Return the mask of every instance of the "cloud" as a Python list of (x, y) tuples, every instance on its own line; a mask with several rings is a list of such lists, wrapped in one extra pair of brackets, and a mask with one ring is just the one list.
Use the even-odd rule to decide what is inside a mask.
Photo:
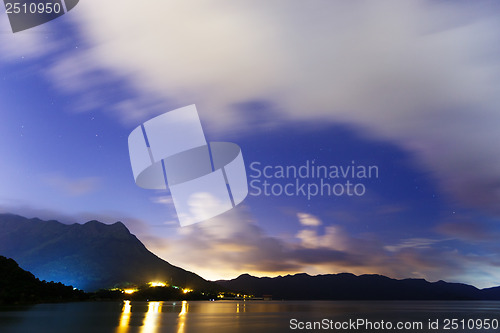
[(395, 215), (409, 210), (411, 208), (410, 207), (406, 205), (396, 204), (390, 204), (388, 205), (382, 205), (378, 208), (376, 213), (380, 215)]
[(301, 246), (308, 249), (318, 249), (322, 248), (340, 251), (348, 250), (348, 246), (347, 242), (349, 239), (345, 232), (338, 226), (326, 226), (324, 235), (318, 235), (317, 231), (304, 229), (299, 231), (296, 236), (301, 242)]
[(100, 178), (96, 177), (74, 178), (69, 178), (63, 175), (56, 174), (45, 177), (45, 182), (52, 187), (68, 195), (73, 196), (78, 196), (87, 194), (93, 192), (98, 189), (100, 182)]
[[(197, 103), (209, 129), (244, 131), (248, 115), (235, 111), (235, 107), (251, 101), (266, 101), (273, 106), (273, 117), (293, 121), (311, 120), (350, 123), (363, 130), (363, 134), (393, 141), (415, 154), (417, 164), (430, 171), (444, 191), (463, 203), (499, 214), (500, 186), (500, 132), (496, 129), (500, 119), (497, 109), (500, 102), (500, 59), (496, 48), (500, 35), (500, 20), (496, 14), (496, 4), (484, 1), (465, 2), (399, 1), (370, 2), (314, 1), (194, 1), (173, 2), (153, 1), (155, 10), (144, 12), (134, 4), (116, 0), (103, 3), (87, 2), (79, 5), (78, 12), (67, 18), (75, 21), (89, 46), (56, 61), (50, 73), (57, 86), (74, 89), (100, 87), (103, 79), (122, 83), (134, 91), (127, 100), (115, 101), (78, 91), (95, 109), (101, 103), (127, 121), (137, 122), (166, 109)], [(263, 126), (277, 122), (261, 113), (259, 123)], [(72, 63), (68, 71), (68, 58)]]
[(170, 246), (167, 251), (156, 253), (165, 258), (169, 258), (170, 262), (197, 272), (202, 275), (214, 277), (214, 271), (234, 273), (248, 271), (286, 271), (300, 268), (284, 256), (286, 244), (276, 238), (266, 236), (262, 230), (255, 224), (243, 207), (239, 207), (202, 223), (177, 229), (177, 237), (169, 241)]
[[(245, 206), (238, 206), (237, 208), (202, 223), (177, 229), (177, 235), (168, 241), (169, 247), (165, 250), (160, 250), (156, 253), (172, 263), (196, 272), (205, 277), (215, 279), (233, 277), (245, 272), (273, 275), (285, 273), (308, 271), (313, 272), (314, 266), (327, 264), (335, 266), (339, 269), (346, 267), (361, 266), (371, 260), (361, 253), (345, 251), (349, 246), (345, 243), (353, 240), (338, 228), (331, 226), (327, 227), (325, 235), (307, 234), (307, 230), (300, 231), (294, 240), (286, 240), (268, 235), (258, 226)], [(359, 250), (367, 247), (359, 245)]]
[(173, 205), (173, 200), (171, 196), (157, 196), (159, 197), (155, 197), (151, 198), (152, 202), (159, 204), (166, 205)]
[(319, 226), (322, 224), (320, 220), (316, 217), (312, 215), (305, 213), (299, 213), (301, 212), (297, 213), (297, 216), (301, 225), (306, 226)]
[[(52, 59), (45, 71), (56, 87), (75, 96), (78, 111), (105, 109), (118, 115), (123, 122), (134, 124), (172, 108), (196, 103), (203, 112), (202, 117), (208, 128), (229, 131), (251, 130), (246, 126), (249, 114), (234, 112), (237, 106), (254, 101), (263, 101), (272, 106), (272, 118), (258, 113), (260, 126), (276, 125), (276, 119), (295, 121), (311, 120), (349, 123), (362, 130), (364, 135), (387, 139), (414, 153), (416, 164), (429, 171), (443, 190), (457, 200), (471, 207), (486, 209), (489, 213), (500, 214), (500, 148), (496, 143), (500, 141), (498, 106), (500, 102), (500, 59), (496, 48), (500, 35), (500, 21), (495, 3), (485, 1), (465, 2), (409, 1), (359, 2), (282, 0), (222, 1), (185, 1), (181, 3), (153, 1), (156, 10), (143, 12), (133, 3), (111, 0), (104, 3), (86, 2), (79, 5), (77, 12), (65, 16), (64, 20), (74, 20), (85, 41), (77, 51), (64, 48), (64, 39), (58, 41), (50, 32), (50, 24), (44, 25), (44, 33), (3, 33), (0, 57), (8, 62), (21, 57), (36, 58), (50, 54)], [(106, 86), (120, 87), (127, 92), (127, 98), (116, 100)], [(5, 18), (0, 25), (0, 31), (11, 31)]]
[[(491, 258), (483, 258), (459, 251), (451, 246), (447, 239), (416, 238), (401, 240), (397, 245), (387, 246), (374, 235), (353, 235), (339, 226), (332, 225), (325, 227), (322, 233), (314, 227), (306, 226), (292, 238), (279, 238), (268, 234), (256, 224), (246, 206), (241, 206), (202, 223), (176, 229), (165, 244), (147, 244), (148, 248), (161, 257), (173, 264), (195, 272), (206, 278), (214, 280), (233, 278), (243, 273), (248, 273), (258, 276), (272, 276), (305, 272), (311, 274), (322, 274), (346, 272), (357, 274), (381, 274), (396, 278), (425, 278), (432, 281), (443, 280), (469, 283), (484, 287), (495, 285), (496, 274), (491, 273)], [(489, 277), (478, 278), (476, 272), (490, 271)]]
[(186, 224), (196, 223), (197, 222), (206, 220), (212, 217), (218, 215), (222, 211), (228, 208), (228, 204), (224, 202), (219, 198), (211, 193), (207, 192), (197, 192), (190, 195), (186, 205), (188, 206), (185, 211), (183, 206), (181, 210), (177, 210), (179, 220)]
[(479, 221), (458, 220), (451, 222), (445, 222), (440, 224), (435, 227), (436, 231), (446, 236), (458, 239), (469, 242), (477, 242), (492, 241), (498, 239), (499, 235), (498, 230), (494, 230), (490, 227), (484, 224)]
[(78, 223), (82, 221), (79, 218), (73, 215), (54, 210), (36, 207), (21, 201), (15, 201), (9, 200), (8, 204), (0, 204), (0, 213), (14, 214), (29, 218), (39, 218), (43, 220), (56, 220), (62, 223), (67, 224)]
[(35, 31), (13, 34), (10, 25), (6, 12), (3, 7), (0, 11), (0, 60), (11, 62), (23, 59), (27, 60), (41, 57), (54, 52), (59, 49), (60, 43), (54, 40), (49, 27), (45, 28), (44, 31)]
[(430, 248), (435, 244), (440, 242), (444, 240), (437, 239), (419, 238), (412, 238), (410, 239), (406, 239), (396, 245), (388, 245), (383, 247), (388, 251), (392, 252), (396, 252), (400, 251), (404, 249), (426, 249)]

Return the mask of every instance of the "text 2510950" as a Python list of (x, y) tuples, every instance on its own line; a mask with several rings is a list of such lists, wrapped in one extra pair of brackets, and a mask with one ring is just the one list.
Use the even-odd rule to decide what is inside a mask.
[(31, 4), (23, 3), (11, 3), (7, 2), (5, 5), (7, 14), (53, 14), (53, 13), (57, 14), (63, 11), (61, 4), (57, 3), (29, 3)]

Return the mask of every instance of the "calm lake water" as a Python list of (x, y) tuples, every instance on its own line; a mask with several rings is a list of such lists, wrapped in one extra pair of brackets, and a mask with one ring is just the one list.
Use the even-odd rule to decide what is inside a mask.
[[(30, 306), (0, 307), (0, 333), (21, 332), (49, 332), (53, 333), (64, 332), (114, 332), (118, 333), (135, 332), (175, 332), (180, 333), (203, 332), (308, 332), (315, 331), (350, 332), (500, 332), (500, 302), (467, 301), (461, 302), (437, 301), (433, 302), (369, 301), (232, 301), (206, 302), (202, 301), (176, 302), (96, 302), (53, 304), (42, 304)], [(397, 325), (407, 326), (406, 330), (397, 329)]]

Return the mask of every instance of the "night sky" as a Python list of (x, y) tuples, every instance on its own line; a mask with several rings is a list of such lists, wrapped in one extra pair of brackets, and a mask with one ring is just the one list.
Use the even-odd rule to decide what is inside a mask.
[[(145, 1), (109, 1), (83, 1), (69, 13), (40, 27), (13, 34), (2, 6), (0, 29), (0, 211), (70, 223), (96, 219), (109, 224), (121, 220), (154, 253), (173, 264), (195, 272), (208, 279), (233, 278), (244, 272), (264, 277), (305, 272), (312, 274), (351, 272), (356, 274), (375, 273), (397, 278), (421, 278), (469, 283), (481, 288), (500, 284), (500, 4), (489, 1), (301, 1), (297, 0)], [(307, 163), (328, 166), (377, 166), (377, 177), (350, 180), (364, 185), (364, 195), (257, 195), (251, 186), (249, 196), (236, 208), (210, 220), (181, 229), (169, 191), (144, 190), (134, 184), (126, 139), (132, 130), (155, 115), (195, 103), (208, 141), (232, 141), (241, 147), (249, 181), (265, 179), (249, 166), (301, 166)], [(267, 181), (283, 186), (297, 179), (273, 177)], [(318, 184), (320, 179), (307, 178), (299, 181)], [(333, 184), (346, 179), (324, 179)]]

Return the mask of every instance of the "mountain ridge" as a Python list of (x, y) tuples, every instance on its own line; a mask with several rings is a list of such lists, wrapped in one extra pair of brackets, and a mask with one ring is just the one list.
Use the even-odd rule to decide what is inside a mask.
[(31, 272), (41, 279), (49, 281), (58, 281), (88, 291), (128, 284), (139, 284), (157, 280), (166, 281), (171, 284), (204, 290), (210, 290), (221, 289), (217, 285), (193, 273), (171, 264), (150, 252), (138, 238), (132, 234), (122, 222), (107, 224), (94, 220), (81, 224), (65, 224), (55, 220), (44, 221), (37, 218), (30, 219), (14, 214), (0, 214), (0, 255), (12, 258), (17, 261), (22, 268)]
[(306, 273), (300, 273), (291, 275), (272, 277), (256, 277), (246, 273), (231, 280), (219, 280), (215, 282), (225, 288), (231, 290), (236, 290), (257, 296), (272, 295), (274, 299), (297, 300), (500, 300), (500, 287), (479, 289), (474, 286), (461, 283), (453, 283), (442, 281), (431, 282), (420, 278), (394, 279), (383, 275), (375, 274), (369, 274), (355, 275), (351, 273), (325, 274), (312, 276)]

